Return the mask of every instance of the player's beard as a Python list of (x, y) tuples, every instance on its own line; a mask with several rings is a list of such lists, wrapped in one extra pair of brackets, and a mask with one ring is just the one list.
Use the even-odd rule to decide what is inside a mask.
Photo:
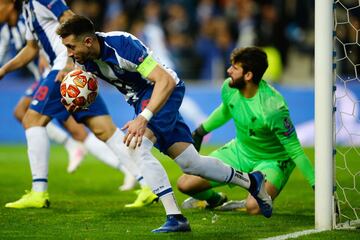
[(230, 87), (232, 88), (236, 88), (240, 90), (244, 88), (245, 86), (245, 81), (244, 76), (242, 76), (236, 79), (234, 79), (232, 78), (229, 84)]

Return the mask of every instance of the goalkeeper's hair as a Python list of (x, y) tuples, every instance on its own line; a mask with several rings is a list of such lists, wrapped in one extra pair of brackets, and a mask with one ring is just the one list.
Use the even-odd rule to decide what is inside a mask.
[(56, 32), (61, 38), (65, 38), (73, 34), (76, 38), (77, 37), (85, 35), (90, 35), (95, 36), (95, 30), (93, 22), (88, 18), (84, 16), (76, 15), (74, 15), (60, 25), (56, 31)]
[(266, 54), (263, 50), (257, 47), (248, 47), (246, 48), (237, 48), (232, 51), (230, 61), (231, 59), (231, 64), (238, 64), (240, 63), (244, 71), (244, 73), (251, 72), (253, 73), (253, 81), (255, 84), (259, 84), (263, 75), (268, 67), (267, 55)]

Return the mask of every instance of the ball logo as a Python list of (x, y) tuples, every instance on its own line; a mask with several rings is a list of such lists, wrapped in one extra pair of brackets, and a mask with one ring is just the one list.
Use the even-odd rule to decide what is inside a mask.
[(73, 80), (76, 85), (77, 86), (82, 88), (85, 87), (85, 86), (87, 82), (87, 80), (86, 76), (81, 75), (77, 75), (79, 76), (76, 76)]
[(80, 92), (80, 90), (74, 85), (70, 85), (67, 89), (67, 93), (69, 97), (74, 98), (78, 96)]

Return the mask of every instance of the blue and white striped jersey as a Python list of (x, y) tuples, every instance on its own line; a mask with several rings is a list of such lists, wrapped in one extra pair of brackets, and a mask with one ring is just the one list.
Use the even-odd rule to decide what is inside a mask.
[[(147, 56), (152, 54), (150, 50), (138, 39), (129, 33), (116, 31), (117, 32), (110, 32), (106, 33), (98, 32), (96, 34), (100, 43), (101, 53), (100, 58), (95, 60), (91, 60), (84, 63), (84, 67), (86, 71), (91, 72), (116, 87), (120, 92), (124, 94), (126, 100), (130, 104), (135, 103), (142, 95), (147, 88), (152, 86), (154, 84), (146, 79), (137, 71), (137, 67), (142, 63)], [(171, 74), (177, 83), (180, 81), (175, 72), (169, 68), (164, 66), (167, 71)]]
[[(0, 65), (3, 65), (4, 63), (5, 58), (12, 45), (16, 51), (17, 52), (18, 52), (26, 45), (25, 34), (26, 30), (25, 21), (21, 16), (15, 26), (10, 26), (7, 24), (2, 24), (0, 27)], [(35, 80), (38, 81), (40, 78), (40, 74), (39, 69), (37, 63), (37, 59), (34, 60), (27, 65), (28, 70), (34, 75)]]
[(65, 67), (67, 59), (67, 51), (65, 47), (62, 43), (60, 37), (55, 33), (59, 25), (59, 19), (65, 11), (69, 9), (65, 2), (61, 0), (25, 0), (23, 7), (23, 13), (26, 23), (26, 40), (37, 40), (42, 52), (53, 70), (59, 70)]

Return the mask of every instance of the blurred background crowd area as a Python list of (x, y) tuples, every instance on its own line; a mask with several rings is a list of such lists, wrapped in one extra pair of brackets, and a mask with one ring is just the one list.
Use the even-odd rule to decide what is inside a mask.
[[(235, 47), (258, 46), (264, 48), (268, 55), (270, 67), (263, 78), (273, 82), (300, 85), (312, 85), (314, 80), (314, 0), (309, 0), (65, 0), (75, 13), (88, 16), (94, 23), (97, 31), (126, 31), (132, 33), (146, 44), (164, 64), (176, 70), (179, 76), (186, 81), (219, 85), (227, 76), (226, 71), (230, 64), (229, 58), (231, 52)], [(360, 3), (356, 0), (336, 0), (335, 16), (336, 36), (335, 45), (339, 53), (336, 58), (340, 59), (337, 71), (356, 75), (356, 66), (359, 62), (359, 47)], [(343, 45), (346, 43), (354, 43), (351, 45)]]

